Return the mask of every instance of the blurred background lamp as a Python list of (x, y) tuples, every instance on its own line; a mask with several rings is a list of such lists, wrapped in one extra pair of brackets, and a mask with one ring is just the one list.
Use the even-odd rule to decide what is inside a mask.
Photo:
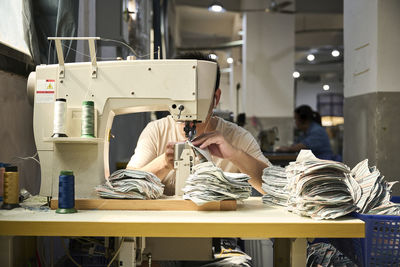
[(221, 4), (217, 2), (213, 2), (208, 8), (208, 10), (212, 12), (218, 12), (216, 13), (223, 12), (225, 11), (225, 10)]
[(337, 57), (340, 56), (340, 52), (337, 50), (333, 50), (331, 53), (331, 54), (333, 57)]
[(209, 53), (209, 57), (213, 60), (216, 60), (218, 58), (216, 54), (212, 53), (210, 55)]
[(227, 59), (227, 63), (230, 64), (232, 64), (234, 60), (233, 59), (232, 57), (228, 57)]
[(328, 84), (324, 84), (326, 85), (323, 85), (323, 90), (327, 91), (328, 89), (329, 91), (330, 87)]
[(300, 73), (298, 71), (294, 71), (293, 74), (293, 78), (299, 78), (300, 77)]
[(312, 54), (308, 54), (310, 55), (307, 55), (307, 60), (309, 61), (313, 61), (315, 58), (316, 57)]

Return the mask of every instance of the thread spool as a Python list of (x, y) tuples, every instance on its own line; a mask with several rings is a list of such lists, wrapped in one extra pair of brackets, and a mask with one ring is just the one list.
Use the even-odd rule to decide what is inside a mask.
[(94, 102), (92, 101), (83, 101), (82, 106), (82, 122), (81, 133), (81, 137), (86, 138), (94, 138)]
[(3, 194), (4, 180), (5, 164), (1, 163), (0, 164), (0, 199), (2, 202), (3, 198)]
[(58, 204), (58, 208), (55, 213), (65, 214), (72, 213), (78, 212), (77, 211), (74, 206), (75, 206), (75, 199), (74, 180), (74, 176), (73, 171), (69, 170), (63, 170), (60, 172), (59, 181), (59, 185)]
[(66, 99), (62, 98), (57, 98), (55, 103), (54, 104), (54, 114), (53, 129), (53, 133), (52, 137), (67, 137), (66, 132), (66, 116), (67, 108)]
[(15, 166), (7, 166), (6, 168), (5, 166), (4, 179), (4, 183), (3, 202), (2, 209), (7, 209), (9, 210), (14, 208), (19, 207), (19, 179), (18, 168)]

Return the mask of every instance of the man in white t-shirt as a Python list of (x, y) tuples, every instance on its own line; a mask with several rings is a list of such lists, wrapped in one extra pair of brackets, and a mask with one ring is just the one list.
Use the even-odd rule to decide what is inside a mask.
[[(221, 89), (219, 88), (220, 70), (217, 66), (217, 75), (215, 88), (214, 101), (210, 107), (209, 114), (204, 122), (196, 125), (198, 137), (194, 139), (193, 144), (203, 149), (208, 148), (212, 155), (214, 163), (224, 171), (231, 172), (239, 172), (248, 174), (251, 178), (249, 182), (258, 192), (265, 194), (261, 188), (262, 182), (261, 176), (264, 168), (271, 164), (264, 156), (261, 151), (259, 146), (254, 138), (249, 132), (233, 123), (229, 122), (217, 117), (212, 116), (212, 110), (218, 105), (221, 95)], [(158, 176), (165, 185), (164, 194), (173, 196), (175, 188), (174, 151), (174, 143), (185, 141), (184, 123), (178, 123), (170, 116), (166, 117), (149, 123), (140, 135), (134, 154), (128, 164), (127, 169), (138, 169), (151, 172)], [(180, 59), (189, 59), (206, 60), (215, 62), (205, 55), (200, 53), (189, 53), (180, 57)]]

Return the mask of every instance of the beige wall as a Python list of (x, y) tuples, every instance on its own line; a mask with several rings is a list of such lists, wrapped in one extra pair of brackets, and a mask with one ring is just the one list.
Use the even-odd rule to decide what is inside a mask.
[(278, 14), (272, 14), (260, 12), (254, 12), (252, 13), (246, 13), (244, 18), (245, 42), (243, 52), (243, 65), (244, 69), (242, 97), (244, 101), (244, 111), (248, 116), (267, 117), (292, 117), (294, 105), (294, 83), (292, 75), (294, 68), (294, 56), (295, 38), (294, 27), (295, 25), (294, 16)]

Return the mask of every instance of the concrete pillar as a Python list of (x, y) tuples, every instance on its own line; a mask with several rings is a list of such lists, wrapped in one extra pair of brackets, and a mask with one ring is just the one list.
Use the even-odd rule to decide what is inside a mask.
[[(399, 158), (400, 144), (398, 136), (400, 131), (399, 117), (400, 113), (400, 88), (398, 80), (400, 76), (400, 36), (399, 32), (400, 22), (400, 0), (344, 0), (344, 48), (345, 52), (344, 63), (345, 78), (344, 83), (344, 94), (345, 98), (344, 107), (345, 128), (344, 133), (344, 162), (351, 167), (367, 157), (371, 166), (375, 164), (388, 181), (398, 180), (400, 176), (400, 162)], [(400, 194), (400, 186), (394, 187), (395, 194)]]
[(247, 117), (256, 116), (262, 124), (263, 129), (278, 126), (280, 141), (278, 144), (284, 145), (293, 140), (293, 129), (294, 125), (293, 121), (294, 101), (294, 82), (292, 75), (294, 69), (295, 25), (295, 20), (293, 15), (273, 13), (257, 12), (249, 12), (244, 14), (243, 82), (241, 112), (245, 112)]

